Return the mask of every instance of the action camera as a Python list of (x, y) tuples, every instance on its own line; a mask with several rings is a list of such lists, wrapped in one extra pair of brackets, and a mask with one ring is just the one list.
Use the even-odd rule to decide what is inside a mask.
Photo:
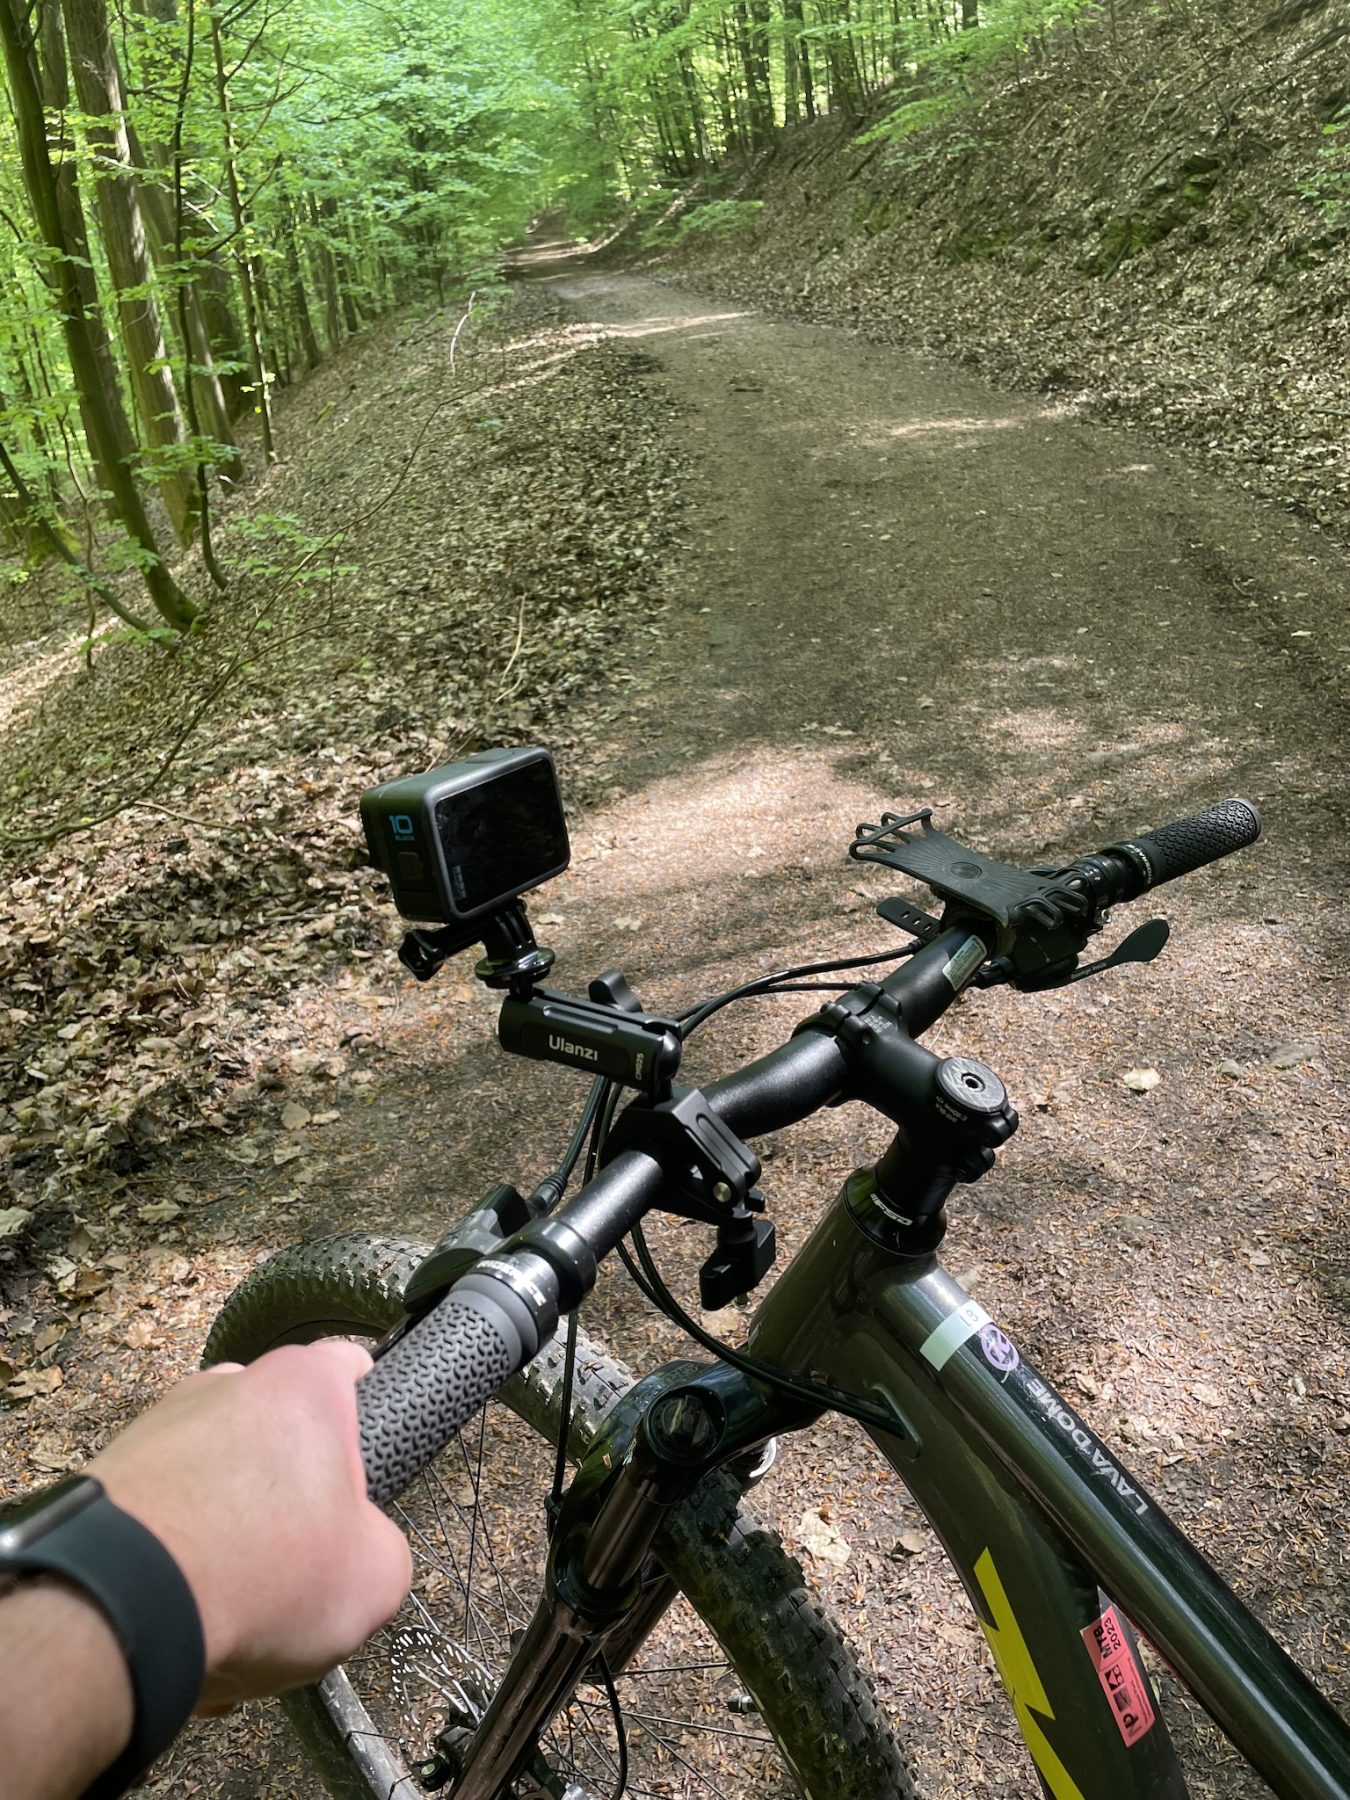
[(388, 782), (362, 795), (360, 811), (372, 862), (390, 879), (398, 913), (411, 920), (461, 926), (497, 912), (568, 867), (570, 849), (561, 795), (552, 755), (545, 747), (486, 750), (424, 774)]

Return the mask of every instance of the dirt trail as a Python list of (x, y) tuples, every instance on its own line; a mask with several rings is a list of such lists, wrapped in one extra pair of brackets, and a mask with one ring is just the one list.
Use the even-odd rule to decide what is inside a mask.
[[(1343, 1703), (1350, 1691), (1344, 1494), (1350, 1472), (1350, 1257), (1346, 1256), (1344, 720), (1333, 681), (1344, 564), (1318, 534), (1132, 439), (1031, 399), (1009, 399), (950, 367), (624, 275), (602, 274), (540, 254), (533, 275), (650, 359), (638, 369), (676, 394), (696, 469), (686, 556), (667, 609), (637, 624), (593, 710), (611, 800), (578, 823), (573, 870), (534, 905), (563, 986), (620, 963), (651, 1006), (671, 1007), (788, 960), (885, 948), (893, 936), (871, 909), (894, 885), (845, 859), (854, 823), (888, 806), (934, 805), (945, 828), (1011, 860), (1070, 855), (1237, 792), (1263, 807), (1268, 833), (1259, 849), (1191, 880), (1165, 907), (1176, 935), (1160, 963), (1036, 1000), (986, 996), (949, 1014), (940, 1042), (989, 1060), (1005, 1077), (1024, 1124), (993, 1176), (954, 1204), (947, 1259)], [(334, 1179), (281, 1210), (255, 1171), (197, 1225), (226, 1285), (287, 1229), (296, 1234), (363, 1226), (430, 1236), (496, 1178), (537, 1176), (581, 1092), (563, 1073), (503, 1062), (492, 1040), (493, 1002), (455, 969), (423, 991), (390, 975), (384, 1071), (325, 1137)], [(855, 1433), (822, 1427), (784, 1459), (760, 1498), (792, 1544), (804, 1511), (824, 1503), (852, 1551), (846, 1566), (812, 1568), (862, 1642), (935, 1795), (1024, 1797), (1033, 1785), (979, 1636), (903, 1493)], [(877, 1122), (848, 1108), (766, 1144), (766, 1187), (784, 1261), (847, 1171), (885, 1146)], [(192, 1743), (171, 1791), (257, 1796), (309, 1791), (253, 1716)], [(695, 1081), (779, 1040), (811, 1003), (800, 994), (740, 1008), (694, 1044), (686, 1066)], [(620, 1275), (606, 1275), (588, 1310), (591, 1328), (642, 1367), (673, 1353), (678, 1336), (644, 1314)], [(1202, 1744), (1195, 1792), (1224, 1799), (1263, 1791)], [(656, 1234), (673, 1280), (687, 1294), (703, 1244), (678, 1227)], [(1120, 1081), (1130, 1067), (1157, 1068), (1161, 1083), (1142, 1097)]]
[[(704, 485), (682, 592), (630, 698), (634, 727), (614, 745), (614, 773), (632, 795), (592, 826), (607, 853), (576, 878), (588, 918), (642, 917), (627, 964), (668, 999), (672, 966), (681, 997), (785, 959), (885, 942), (868, 906), (886, 886), (843, 860), (853, 822), (890, 805), (934, 804), (947, 828), (1015, 861), (1070, 854), (1237, 792), (1263, 808), (1266, 841), (1162, 902), (1176, 933), (1161, 963), (1045, 999), (971, 1003), (944, 1023), (944, 1041), (990, 1060), (1010, 1083), (1024, 1127), (994, 1176), (954, 1207), (948, 1260), (1012, 1326), (1330, 1688), (1347, 1695), (1347, 1551), (1339, 1496), (1350, 1471), (1346, 1193), (1345, 839), (1344, 560), (1323, 537), (1136, 438), (1079, 423), (1063, 408), (1000, 394), (950, 366), (632, 277), (564, 271), (553, 278), (569, 305), (645, 349), (683, 402)], [(992, 1770), (984, 1733), (1008, 1734), (982, 1655), (928, 1555), (886, 1563), (907, 1513), (840, 1432), (817, 1445), (833, 1469), (785, 1467), (771, 1502), (790, 1538), (804, 1508), (826, 1496), (856, 1556), (826, 1583), (860, 1628), (939, 1789), (954, 1795), (1028, 1793), (1027, 1770)], [(796, 1133), (770, 1168), (771, 1207), (791, 1238), (848, 1166), (881, 1146), (869, 1120), (833, 1120)], [(772, 1041), (802, 1006), (785, 1000), (775, 1017), (732, 1026), (709, 1068)], [(1198, 1793), (1264, 1792), (1213, 1746), (1196, 1752)], [(1157, 1068), (1162, 1083), (1140, 1099), (1119, 1078), (1132, 1066)], [(603, 961), (623, 942), (613, 930), (593, 941)]]

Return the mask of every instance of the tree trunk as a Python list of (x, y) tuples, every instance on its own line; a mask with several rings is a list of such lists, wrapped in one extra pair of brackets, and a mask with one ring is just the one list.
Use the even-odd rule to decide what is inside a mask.
[(233, 117), (230, 106), (222, 37), (218, 17), (212, 9), (210, 19), (217, 105), (224, 136), (226, 189), (234, 228), (235, 257), (244, 304), (248, 354), (253, 377), (255, 407), (259, 414), (264, 461), (270, 465), (275, 459), (268, 377), (263, 357), (255, 277), (238, 178), (237, 155)]
[[(65, 43), (60, 20), (59, 0), (41, 0), (41, 100), (50, 118), (50, 143), (58, 158), (54, 166), (47, 158), (55, 188), (57, 215), (71, 262), (66, 272), (78, 294), (100, 376), (98, 391), (117, 398), (117, 422), (120, 430), (119, 459), (131, 461), (138, 447), (121, 407), (122, 381), (100, 304), (77, 178), (76, 148), (72, 137), (65, 134), (65, 122), (71, 109)], [(82, 421), (92, 457), (94, 444), (83, 393), (77, 389)]]
[[(224, 449), (214, 460), (218, 475), (233, 483), (242, 476), (242, 462), (235, 441), (225, 380), (218, 371), (200, 283), (203, 266), (194, 263), (188, 244), (181, 269), (176, 258), (177, 223), (170, 198), (156, 181), (143, 181), (139, 195), (155, 265), (178, 287), (179, 310), (185, 314), (188, 341), (184, 347), (201, 431)], [(127, 119), (127, 133), (133, 163), (139, 171), (149, 167), (133, 124)], [(166, 167), (172, 159), (157, 154), (158, 166)]]
[(720, 21), (720, 35), (718, 81), (718, 96), (725, 143), (724, 154), (730, 154), (734, 148), (744, 156), (748, 147), (743, 128), (744, 122), (739, 93), (734, 80), (735, 50), (724, 14)]
[(365, 310), (358, 300), (355, 290), (357, 280), (352, 263), (346, 254), (338, 252), (336, 258), (339, 281), (339, 289), (345, 328), (348, 335), (354, 335), (364, 326)]
[(160, 454), (154, 474), (177, 535), (185, 545), (193, 539), (197, 522), (197, 495), (187, 457), (182, 418), (157, 306), (153, 297), (146, 232), (125, 120), (125, 101), (103, 0), (62, 0), (77, 96), (86, 119), (85, 132), (100, 171), (95, 197), (136, 404), (148, 445)]
[(782, 0), (782, 10), (785, 28), (785, 72), (789, 66), (789, 53), (796, 83), (799, 87), (803, 115), (809, 123), (816, 118), (815, 96), (808, 42), (799, 36), (804, 29), (803, 0)]
[(768, 85), (768, 68), (764, 45), (759, 36), (758, 20), (753, 9), (745, 4), (745, 0), (738, 0), (734, 14), (736, 43), (745, 85), (747, 137), (751, 146), (756, 148), (772, 135), (773, 121), (771, 94)]
[[(187, 629), (200, 610), (181, 592), (162, 560), (127, 454), (132, 445), (115, 379), (110, 378), (106, 339), (100, 356), (99, 338), (90, 321), (98, 308), (89, 306), (79, 278), (81, 261), (89, 262), (65, 235), (57, 178), (51, 164), (34, 45), (22, 0), (0, 0), (0, 29), (25, 185), (41, 236), (53, 254), (47, 277), (61, 318), (71, 372), (81, 403), (90, 450), (108, 490), (110, 514), (142, 551), (142, 576), (158, 613), (175, 629)], [(68, 189), (66, 204), (79, 202), (72, 182)]]
[(309, 217), (313, 236), (314, 250), (324, 302), (324, 327), (330, 354), (338, 350), (343, 334), (343, 323), (339, 297), (335, 255), (327, 235), (326, 219), (336, 215), (336, 201), (326, 202), (332, 209), (327, 215), (311, 194), (308, 198)]
[[(72, 548), (73, 541), (64, 520), (55, 508), (45, 508), (21, 476), (14, 461), (0, 443), (0, 465), (5, 473), (0, 485), (0, 538), (7, 542), (25, 567), (35, 568), (58, 551), (58, 538)], [(0, 395), (0, 410), (8, 410), (3, 395)]]
[(771, 16), (769, 0), (748, 0), (749, 21), (748, 40), (754, 77), (760, 142), (768, 142), (772, 137), (776, 123), (773, 100), (770, 48)]
[[(61, 456), (51, 439), (43, 415), (44, 407), (39, 398), (40, 387), (46, 400), (50, 399), (51, 389), (45, 363), (42, 359), (36, 333), (30, 323), (30, 344), (38, 352), (34, 357), (34, 369), (30, 370), (24, 347), (17, 341), (12, 343), (10, 364), (20, 404), (18, 416), (24, 421), (23, 427), (43, 465), (42, 484), (46, 500), (56, 516), (61, 517), (64, 501), (60, 478)], [(25, 313), (32, 307), (24, 282), (17, 280), (17, 269), (14, 273), (16, 294), (20, 297)], [(0, 412), (6, 411), (6, 404), (0, 396)]]
[(708, 160), (706, 130), (695, 68), (691, 51), (685, 46), (678, 51), (679, 73), (691, 132), (696, 168), (701, 168)]
[[(233, 315), (231, 279), (218, 251), (209, 249), (203, 254), (194, 248), (194, 240), (210, 244), (217, 232), (214, 223), (187, 194), (183, 193), (184, 231), (190, 249), (193, 353), (195, 360), (210, 370), (210, 386), (218, 390), (227, 427), (246, 410), (248, 402), (242, 368), (245, 361), (242, 338)], [(165, 26), (177, 20), (177, 0), (132, 0), (134, 11)], [(142, 196), (156, 195), (164, 224), (163, 243), (172, 245), (177, 235), (169, 204), (155, 184), (148, 183)], [(174, 157), (167, 144), (152, 141), (149, 147), (156, 168), (167, 173), (174, 167)], [(138, 147), (134, 128), (131, 132), (133, 154), (141, 167), (149, 167)], [(216, 408), (215, 396), (208, 396), (203, 412), (214, 418)], [(233, 436), (227, 429), (218, 439), (233, 444)], [(153, 232), (159, 229), (154, 219), (148, 218)], [(217, 367), (218, 362), (239, 367)]]
[(203, 320), (229, 420), (233, 422), (249, 409), (250, 397), (246, 376), (249, 359), (244, 333), (239, 328), (234, 308), (235, 294), (228, 269), (213, 251), (196, 264), (197, 288)]
[(795, 0), (795, 24), (794, 19), (794, 0), (780, 0), (783, 23), (783, 100), (784, 126), (790, 126), (798, 122), (801, 110), (801, 83), (799, 63), (799, 45), (796, 33), (801, 29), (801, 0)]
[(322, 358), (309, 309), (297, 241), (294, 208), (283, 192), (281, 232), (291, 307), (307, 369), (316, 369)]
[[(860, 110), (863, 86), (851, 31), (845, 29), (831, 34), (826, 40), (826, 66), (828, 74), (830, 109), (839, 111), (847, 122), (856, 119)], [(847, 27), (851, 23), (848, 0), (819, 0), (822, 17), (832, 26)]]

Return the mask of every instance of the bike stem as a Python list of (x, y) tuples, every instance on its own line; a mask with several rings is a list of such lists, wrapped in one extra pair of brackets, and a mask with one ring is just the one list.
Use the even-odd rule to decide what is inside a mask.
[(1010, 1138), (1020, 1123), (998, 1075), (984, 1063), (964, 1056), (940, 1057), (910, 1036), (902, 998), (885, 986), (864, 981), (798, 1028), (830, 1032), (844, 1054), (848, 1070), (843, 1098), (861, 1100), (899, 1127), (891, 1144), (875, 1166), (853, 1214), (866, 1231), (900, 1255), (925, 1255), (937, 1248), (946, 1230), (945, 1202), (956, 1184), (976, 1182), (993, 1167), (996, 1149)]

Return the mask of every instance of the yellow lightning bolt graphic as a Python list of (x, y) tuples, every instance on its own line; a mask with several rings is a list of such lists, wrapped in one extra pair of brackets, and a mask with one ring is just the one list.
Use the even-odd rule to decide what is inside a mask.
[(1035, 1714), (1053, 1721), (1055, 1716), (988, 1549), (975, 1562), (974, 1572), (993, 1620), (992, 1624), (981, 1623), (1001, 1677), (1011, 1699), (1020, 1730), (1040, 1774), (1055, 1800), (1085, 1800), (1080, 1790), (1056, 1754)]

